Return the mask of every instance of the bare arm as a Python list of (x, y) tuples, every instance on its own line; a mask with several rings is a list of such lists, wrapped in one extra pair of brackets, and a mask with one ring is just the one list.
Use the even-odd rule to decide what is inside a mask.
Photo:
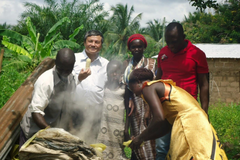
[(157, 71), (157, 74), (155, 79), (157, 79), (155, 80), (161, 79), (162, 75), (162, 71), (160, 67), (159, 67)]
[(208, 114), (209, 100), (209, 75), (208, 73), (206, 74), (198, 74), (198, 80), (200, 91), (200, 99), (201, 105), (204, 111)]
[(155, 89), (156, 88), (162, 92), (164, 92), (163, 85), (162, 83), (157, 83), (143, 89), (143, 95), (146, 101), (149, 105), (153, 118), (151, 122), (147, 128), (138, 136), (134, 139), (130, 145), (131, 148), (134, 149), (138, 148), (144, 140), (145, 141), (152, 139), (155, 139), (162, 136), (166, 134), (170, 131), (171, 127), (171, 126), (165, 118), (164, 115), (162, 105), (159, 99), (159, 97)]
[(134, 103), (133, 98), (134, 98), (133, 94), (127, 87), (127, 85), (125, 89), (125, 94), (124, 98), (125, 104), (126, 113), (128, 113), (125, 115), (130, 116), (131, 116), (132, 112), (133, 114), (134, 107)]
[(32, 117), (34, 121), (37, 125), (39, 128), (43, 129), (49, 126), (45, 120), (42, 114), (38, 113), (32, 113)]

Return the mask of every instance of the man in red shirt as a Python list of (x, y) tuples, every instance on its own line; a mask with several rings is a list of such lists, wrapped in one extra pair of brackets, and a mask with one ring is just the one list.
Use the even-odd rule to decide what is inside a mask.
[[(196, 99), (198, 94), (198, 85), (200, 90), (200, 95), (199, 95), (202, 108), (208, 114), (209, 94), (209, 81), (208, 77), (209, 73), (208, 66), (205, 53), (195, 46), (188, 40), (185, 39), (185, 35), (183, 31), (183, 28), (181, 24), (177, 22), (170, 22), (166, 28), (165, 34), (165, 38), (167, 45), (160, 50), (158, 57), (158, 69), (156, 79), (172, 79), (176, 84), (178, 86), (184, 89), (189, 93)], [(169, 145), (170, 139), (170, 133), (164, 137), (156, 140), (157, 146), (156, 145), (157, 154), (157, 160), (161, 160), (166, 154), (167, 149)]]

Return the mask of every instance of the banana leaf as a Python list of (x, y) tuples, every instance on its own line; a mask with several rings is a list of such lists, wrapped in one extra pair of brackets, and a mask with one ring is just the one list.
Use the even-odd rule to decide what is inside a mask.
[(13, 51), (18, 53), (19, 54), (25, 55), (26, 56), (30, 58), (31, 59), (32, 59), (31, 55), (23, 48), (15, 44), (13, 44), (9, 42), (2, 40), (2, 44), (7, 48)]
[(74, 40), (75, 37), (79, 32), (81, 30), (84, 28), (83, 23), (81, 26), (76, 28), (73, 33), (69, 36), (69, 40), (72, 41), (76, 42), (75, 38)]
[(43, 48), (40, 52), (41, 59), (42, 58), (49, 57), (51, 54), (51, 52), (52, 46), (48, 48)]
[(70, 19), (67, 17), (65, 17), (60, 20), (55, 24), (54, 25), (48, 32), (45, 38), (44, 39), (43, 46), (48, 43), (49, 40), (55, 35), (57, 30), (61, 27), (62, 24), (66, 22), (70, 23)]
[(18, 58), (20, 61), (23, 61), (30, 64), (32, 62), (32, 58), (31, 60), (28, 56), (23, 55), (19, 55)]
[(30, 17), (27, 17), (26, 23), (29, 35), (30, 35), (31, 39), (34, 44), (35, 46), (37, 42), (36, 31), (36, 30), (32, 24), (31, 21)]
[(44, 48), (48, 48), (49, 45), (53, 44), (53, 43), (55, 40), (56, 39), (59, 37), (60, 33), (59, 33), (56, 35), (47, 42), (43, 47)]
[(33, 55), (34, 51), (34, 47), (33, 49), (32, 46), (25, 42), (23, 42), (23, 45), (29, 53), (29, 54)]
[(60, 40), (56, 42), (55, 42), (53, 46), (55, 51), (56, 49), (57, 51), (63, 48), (69, 48), (73, 50), (73, 49), (77, 49), (81, 47), (80, 46), (78, 43), (72, 41), (66, 40)]
[(11, 37), (11, 39), (14, 39), (22, 43), (23, 42), (27, 43), (33, 47), (34, 49), (34, 45), (30, 38), (26, 36), (20, 34), (16, 32), (11, 30), (1, 29), (0, 30), (0, 35), (4, 36)]

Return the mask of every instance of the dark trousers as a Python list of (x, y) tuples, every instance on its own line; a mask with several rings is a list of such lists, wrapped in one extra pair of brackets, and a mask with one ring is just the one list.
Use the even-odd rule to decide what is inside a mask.
[(23, 144), (27, 141), (27, 138), (26, 138), (24, 133), (21, 127), (20, 126), (20, 131), (19, 144), (19, 150)]

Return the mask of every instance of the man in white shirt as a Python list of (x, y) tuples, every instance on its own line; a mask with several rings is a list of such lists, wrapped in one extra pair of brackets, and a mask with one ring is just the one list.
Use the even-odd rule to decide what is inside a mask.
[[(103, 36), (101, 32), (94, 30), (90, 30), (85, 34), (84, 41), (85, 50), (80, 53), (75, 53), (76, 61), (74, 67), (74, 71), (76, 75), (78, 75), (79, 82), (76, 88), (76, 94), (77, 104), (78, 114), (76, 114), (76, 119), (75, 121), (77, 126), (81, 125), (80, 136), (82, 133), (82, 138), (86, 139), (85, 135), (91, 139), (95, 139), (99, 128), (101, 116), (101, 112), (103, 100), (104, 92), (104, 87), (107, 80), (107, 76), (106, 69), (108, 62), (108, 60), (100, 56), (99, 53), (102, 47), (103, 40)], [(88, 58), (91, 60), (90, 68), (86, 70), (86, 62)], [(82, 117), (81, 114), (85, 114)], [(83, 125), (81, 124), (83, 121)]]
[(71, 49), (65, 48), (60, 50), (57, 54), (55, 62), (55, 66), (51, 69), (48, 70), (41, 75), (37, 80), (34, 85), (34, 90), (32, 95), (32, 99), (27, 111), (24, 116), (20, 124), (21, 129), (20, 138), (20, 146), (22, 146), (28, 138), (29, 139), (35, 133), (41, 129), (48, 127), (62, 127), (66, 130), (67, 124), (62, 122), (66, 122), (69, 118), (65, 117), (68, 115), (68, 106), (72, 103), (71, 99), (75, 91), (76, 85), (76, 81), (72, 73), (75, 61), (75, 57), (74, 53)]

